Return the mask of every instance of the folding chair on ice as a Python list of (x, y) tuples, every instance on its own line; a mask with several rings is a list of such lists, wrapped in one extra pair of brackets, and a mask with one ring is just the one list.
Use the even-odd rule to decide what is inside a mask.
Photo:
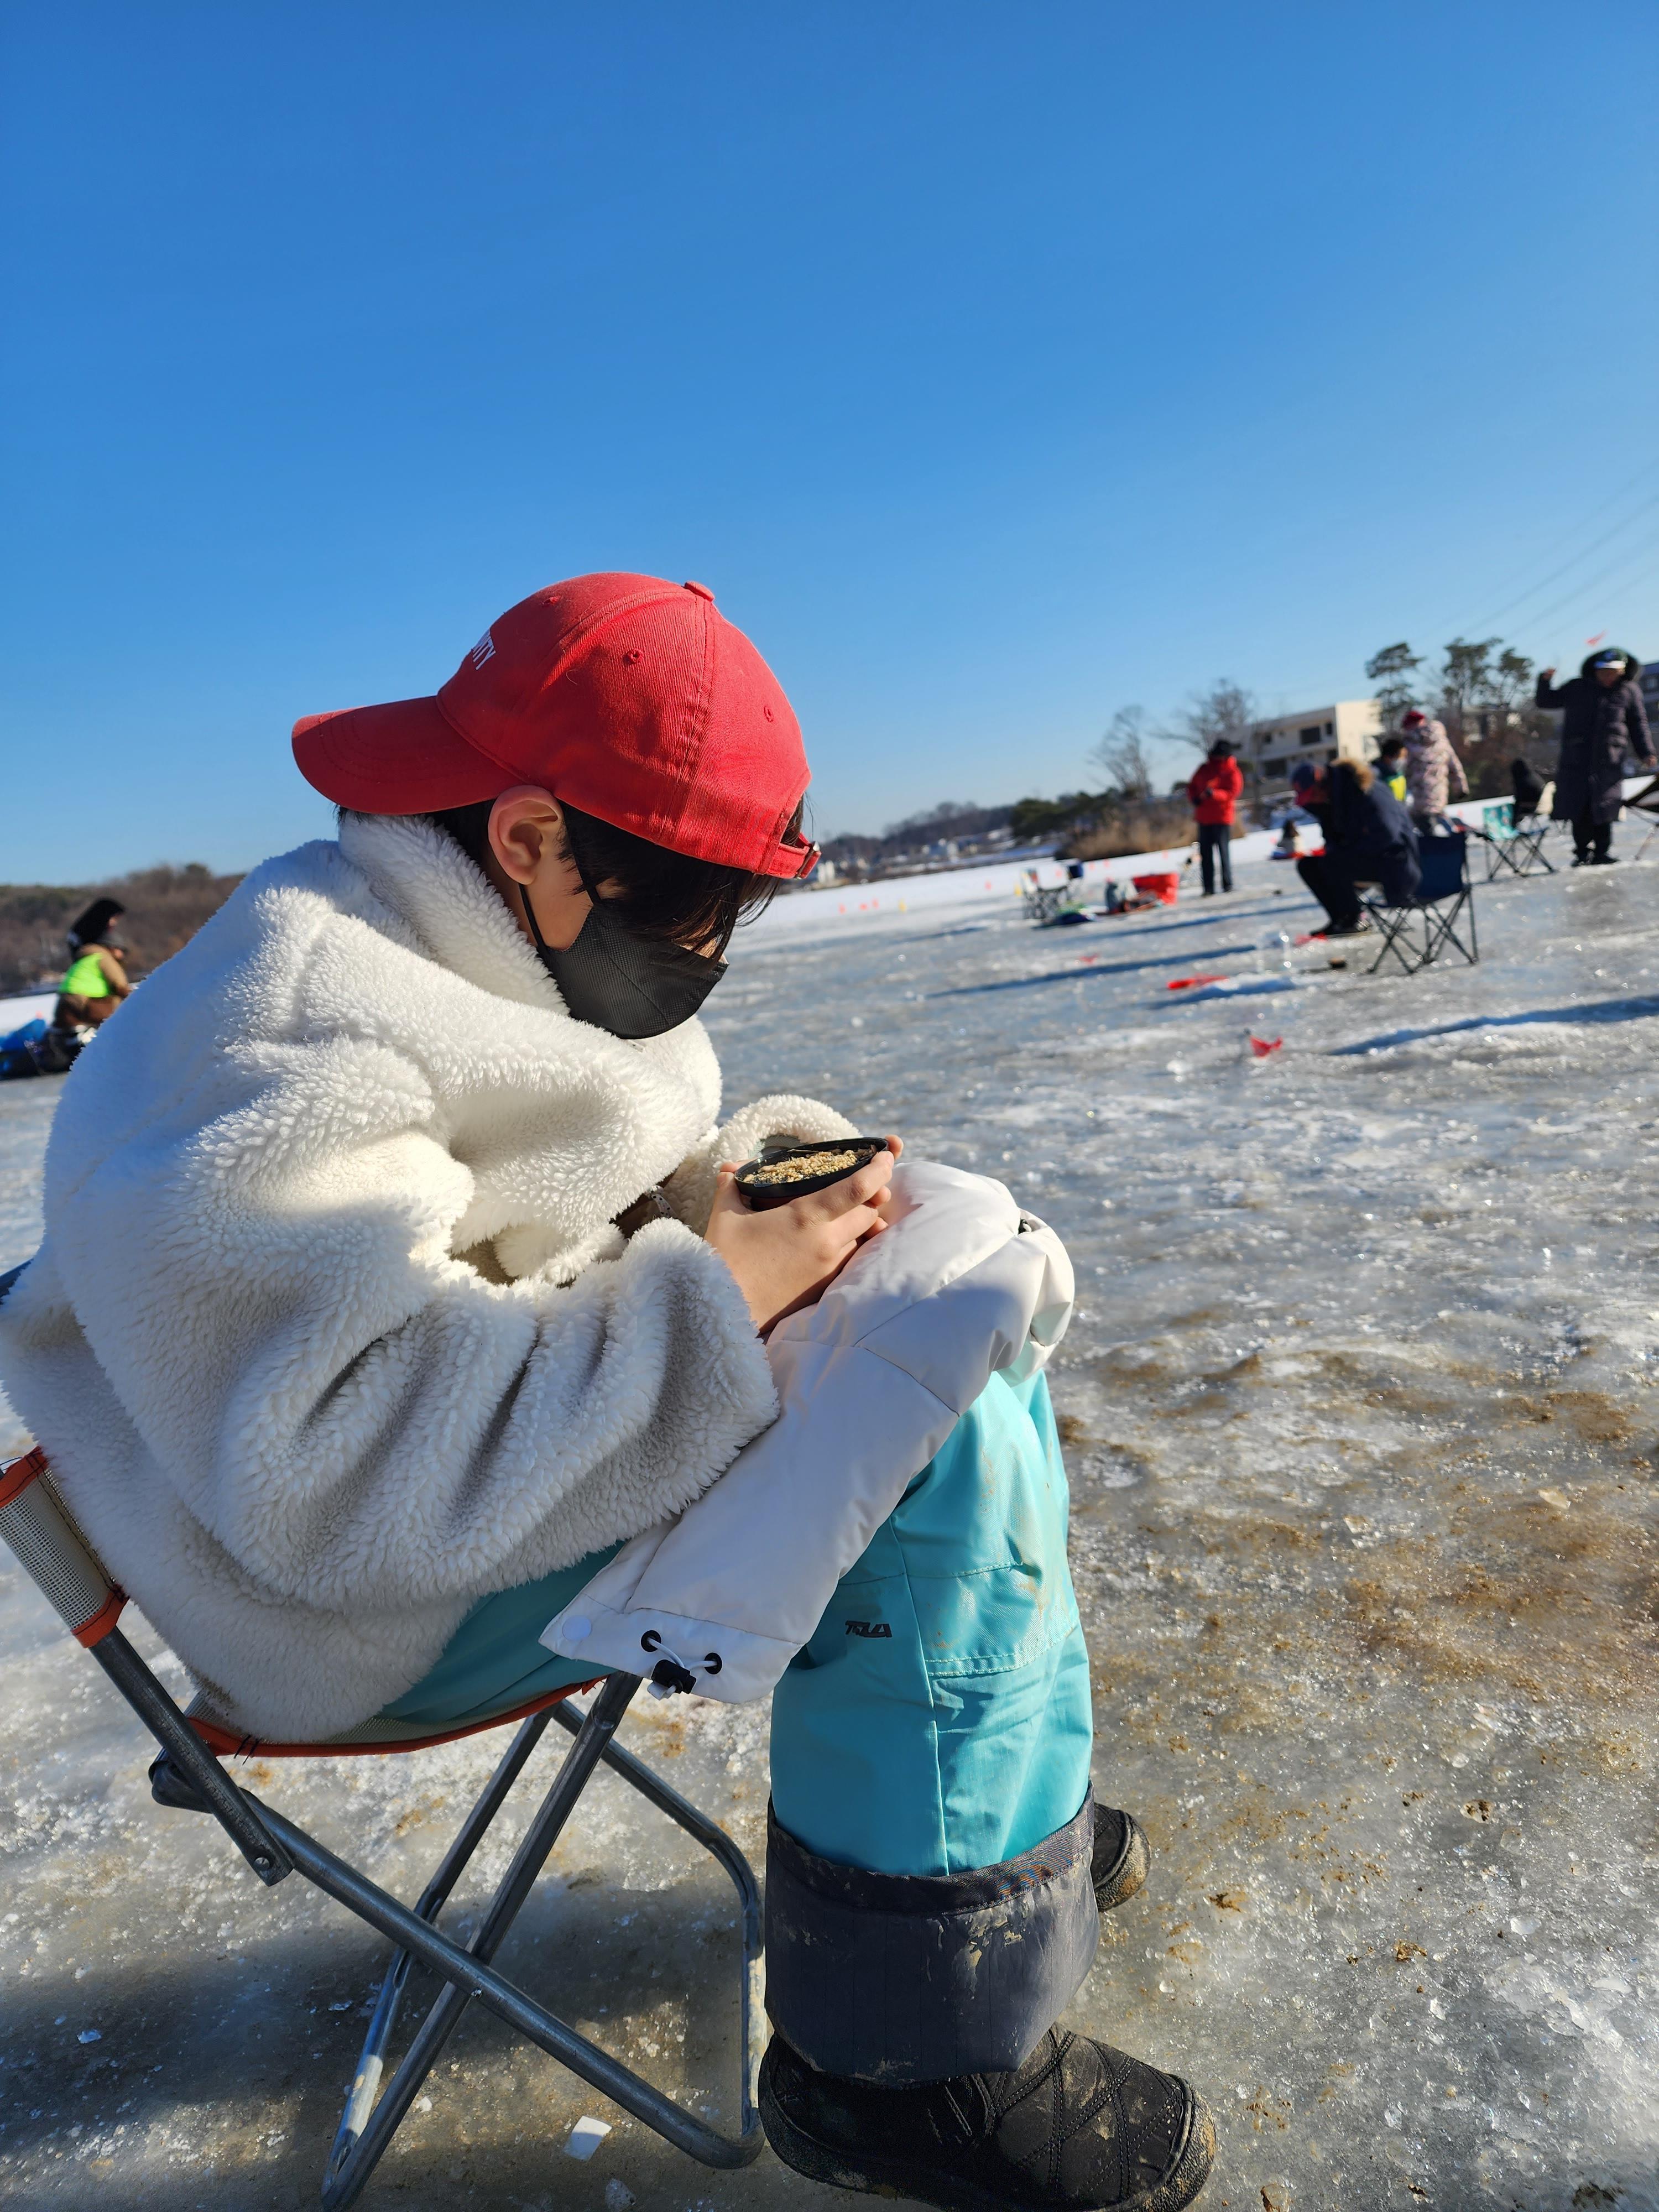
[[(1389, 905), (1376, 893), (1361, 898), (1361, 905), (1382, 933), (1382, 944), (1368, 972), (1375, 974), (1391, 953), (1407, 975), (1438, 962), (1451, 947), (1464, 961), (1475, 965), (1479, 957), (1472, 886), (1468, 875), (1466, 838), (1454, 836), (1423, 838), (1419, 849), (1421, 876), (1416, 894), (1404, 904)], [(1459, 933), (1459, 925), (1467, 912), (1468, 944)]]
[(1519, 813), (1516, 802), (1506, 801), (1486, 805), (1480, 825), (1474, 831), (1486, 848), (1486, 879), (1489, 884), (1507, 872), (1521, 878), (1534, 874), (1556, 872), (1553, 865), (1543, 850), (1544, 841), (1552, 824), (1549, 817), (1539, 812)]
[(1625, 811), (1647, 817), (1652, 824), (1634, 857), (1638, 861), (1643, 858), (1656, 836), (1659, 836), (1659, 777), (1655, 777), (1625, 801)]
[(1022, 896), (1024, 916), (1029, 920), (1040, 924), (1052, 922), (1071, 902), (1074, 895), (1074, 887), (1069, 881), (1055, 886), (1045, 886), (1034, 882), (1023, 888)]
[[(272, 1887), (296, 1871), (398, 1947), (386, 1972), (325, 2178), (321, 2202), (331, 2210), (355, 2203), (468, 2005), (476, 2001), (672, 2143), (708, 2166), (736, 2169), (753, 2160), (763, 2143), (754, 2097), (763, 2039), (759, 1898), (754, 1873), (732, 1838), (613, 1739), (641, 1679), (630, 1674), (605, 1676), (584, 1714), (562, 1690), (471, 1725), (438, 1733), (376, 1720), (324, 1742), (282, 1743), (249, 1738), (216, 1719), (199, 1698), (181, 1710), (116, 1626), (125, 1601), (76, 1527), (53, 1486), (46, 1455), (38, 1448), (0, 1469), (0, 1536), (161, 1747), (149, 1776), (158, 1803), (214, 1815), (262, 1881)], [(741, 1908), (739, 2126), (732, 2137), (690, 2114), (495, 1971), (490, 1962), (521, 1909), (592, 1773), (601, 1761), (693, 1838), (722, 1866), (737, 1889)], [(222, 1759), (363, 1755), (414, 1750), (516, 1721), (517, 1731), (413, 1911), (234, 1781)], [(437, 1917), (550, 1723), (574, 1737), (470, 1943), (465, 1947), (439, 1931)], [(442, 1984), (400, 2062), (382, 2085), (386, 2058), (411, 1962), (431, 1968)], [(15, 1277), (0, 1277), (1, 1300)]]

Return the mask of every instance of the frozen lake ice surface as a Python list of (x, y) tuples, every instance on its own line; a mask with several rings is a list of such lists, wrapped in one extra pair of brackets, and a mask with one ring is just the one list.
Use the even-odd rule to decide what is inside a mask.
[[(1389, 980), (1291, 941), (1318, 918), (1287, 869), (1247, 864), (1232, 896), (1064, 930), (1033, 931), (1007, 893), (975, 882), (788, 899), (747, 936), (708, 1012), (732, 1103), (768, 1088), (808, 1091), (924, 1153), (1000, 1176), (1064, 1235), (1079, 1273), (1079, 1312), (1052, 1376), (1074, 1488), (1073, 1559), (1096, 1667), (1097, 1792), (1139, 1814), (1155, 1850), (1149, 1888), (1110, 1918), (1072, 2022), (1191, 2077), (1217, 2112), (1222, 2150), (1204, 2207), (1529, 2212), (1659, 2207), (1655, 1712), (1659, 963), (1653, 924), (1659, 869), (1626, 866), (1480, 889), (1480, 965)], [(200, 1821), (150, 1807), (141, 1735), (15, 1571), (0, 1583), (7, 1699), (0, 2193), (29, 2207), (248, 2208), (313, 2203), (378, 1961), (374, 1940), (295, 1880), (265, 1893)], [(605, 1779), (585, 1806), (503, 1962), (674, 2092), (729, 2118), (734, 2051), (724, 1989), (731, 1917), (720, 1887)], [(770, 2208), (831, 2201), (770, 2157), (737, 2176), (700, 2170), (481, 2017), (465, 2025), (368, 2194), (408, 2207)], [(263, 1768), (256, 1786), (411, 1895), (494, 1755), (489, 1738), (403, 1759)], [(627, 1736), (763, 1857), (766, 1714), (679, 1698), (630, 1718)], [(57, 1085), (0, 1091), (0, 1267), (27, 1255), (38, 1233), (38, 1169)], [(558, 2155), (586, 2112), (615, 2124), (587, 2164)], [(505, 1866), (510, 1823), (460, 1906)], [(1195, 975), (1244, 979), (1231, 988), (1168, 989)]]

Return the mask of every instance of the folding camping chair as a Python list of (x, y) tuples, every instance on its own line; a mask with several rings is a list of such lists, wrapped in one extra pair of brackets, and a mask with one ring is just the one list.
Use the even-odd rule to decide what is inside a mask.
[[(754, 2099), (763, 2041), (761, 1922), (757, 1881), (744, 1855), (724, 1832), (613, 1740), (641, 1679), (630, 1674), (605, 1676), (585, 1714), (570, 1707), (568, 1690), (441, 1735), (374, 1720), (322, 1743), (279, 1743), (251, 1739), (215, 1717), (199, 1698), (182, 1711), (116, 1626), (125, 1601), (79, 1531), (53, 1485), (45, 1453), (37, 1448), (0, 1470), (0, 1536), (161, 1747), (149, 1775), (158, 1803), (214, 1815), (262, 1881), (272, 1887), (296, 1871), (397, 1946), (385, 1975), (325, 2178), (320, 2201), (332, 2210), (355, 2203), (469, 2003), (475, 2000), (669, 2142), (710, 2167), (739, 2168), (757, 2157), (763, 2143)], [(739, 2133), (728, 2136), (698, 2119), (495, 1971), (489, 1962), (519, 1913), (598, 1764), (604, 1762), (717, 1859), (737, 1888), (741, 1907)], [(515, 1721), (519, 1728), (413, 1911), (234, 1781), (220, 1761), (238, 1755), (272, 1759), (376, 1754), (420, 1748)], [(437, 1917), (550, 1724), (556, 1722), (574, 1737), (471, 1940), (465, 1948), (437, 1929)], [(412, 1962), (430, 1967), (443, 1984), (385, 2087), (386, 2056)], [(0, 1277), (1, 1300), (15, 1276)]]
[(1051, 923), (1074, 898), (1075, 886), (1068, 881), (1056, 886), (1045, 886), (1034, 882), (1022, 888), (1023, 908), (1025, 918), (1039, 924)]
[[(1470, 965), (1479, 959), (1472, 886), (1468, 875), (1466, 839), (1461, 836), (1424, 837), (1419, 848), (1421, 875), (1418, 890), (1407, 902), (1391, 906), (1376, 893), (1361, 898), (1360, 904), (1382, 933), (1383, 942), (1368, 973), (1375, 974), (1391, 952), (1408, 975), (1439, 961), (1449, 945)], [(1468, 910), (1468, 945), (1458, 933), (1458, 923)]]
[(1656, 836), (1659, 836), (1659, 777), (1655, 777), (1625, 801), (1626, 811), (1646, 816), (1653, 823), (1634, 857), (1638, 861), (1643, 858)]
[(1543, 850), (1544, 840), (1552, 824), (1549, 817), (1536, 811), (1518, 815), (1513, 800), (1489, 804), (1474, 832), (1486, 848), (1486, 881), (1491, 883), (1507, 871), (1519, 878), (1541, 872), (1554, 873), (1554, 866)]

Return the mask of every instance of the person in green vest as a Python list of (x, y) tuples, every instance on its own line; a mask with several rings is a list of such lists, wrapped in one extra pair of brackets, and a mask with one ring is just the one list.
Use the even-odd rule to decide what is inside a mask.
[(72, 962), (62, 981), (52, 1025), (58, 1030), (72, 1030), (101, 1024), (131, 993), (133, 987), (125, 972), (124, 947), (112, 933), (116, 919), (125, 910), (120, 902), (106, 896), (95, 900), (77, 919), (68, 933)]
[(1407, 744), (1403, 736), (1395, 732), (1381, 739), (1376, 769), (1376, 777), (1403, 803), (1407, 800), (1408, 785)]

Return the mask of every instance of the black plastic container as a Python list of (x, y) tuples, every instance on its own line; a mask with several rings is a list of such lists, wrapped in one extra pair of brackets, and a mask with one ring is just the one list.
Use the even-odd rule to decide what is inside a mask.
[[(768, 1210), (829, 1188), (866, 1166), (888, 1148), (886, 1138), (860, 1136), (807, 1144), (771, 1144), (764, 1147), (759, 1159), (738, 1167), (736, 1180), (740, 1194), (753, 1210)], [(852, 1164), (836, 1166), (826, 1172), (800, 1176), (793, 1179), (776, 1182), (755, 1180), (763, 1170), (787, 1161), (807, 1161), (817, 1156), (836, 1157), (851, 1152), (857, 1155)]]

